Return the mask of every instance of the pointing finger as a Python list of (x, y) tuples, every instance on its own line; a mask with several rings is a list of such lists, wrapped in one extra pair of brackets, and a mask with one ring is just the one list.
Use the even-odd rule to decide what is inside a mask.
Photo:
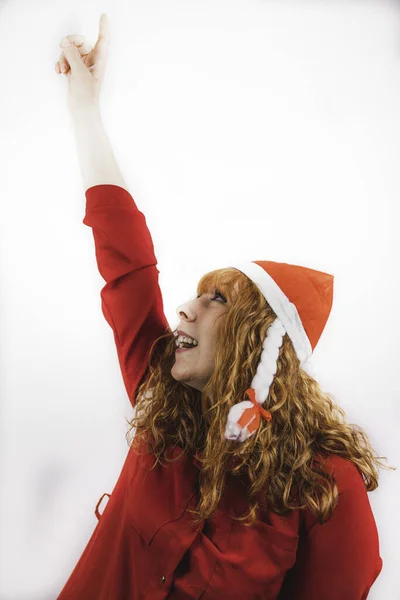
[(109, 41), (108, 19), (105, 13), (103, 13), (100, 18), (98, 39), (95, 45), (94, 50), (101, 53), (106, 54), (108, 49)]

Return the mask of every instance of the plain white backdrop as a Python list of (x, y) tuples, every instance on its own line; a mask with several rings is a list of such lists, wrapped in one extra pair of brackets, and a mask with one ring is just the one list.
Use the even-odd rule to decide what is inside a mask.
[[(100, 289), (106, 284), (97, 271), (92, 230), (83, 224), (86, 203), (67, 98), (67, 79), (54, 71), (63, 36), (82, 33), (94, 45), (101, 13), (108, 14), (111, 46), (101, 100), (102, 117), (129, 191), (147, 220), (155, 247), (166, 316), (172, 328), (177, 325), (176, 306), (195, 294), (198, 279), (206, 272), (246, 260), (270, 260), (303, 265), (335, 275), (335, 297), (330, 319), (309, 364), (309, 371), (346, 411), (348, 421), (364, 427), (376, 452), (393, 466), (400, 467), (399, 301), (400, 223), (400, 6), (396, 1), (206, 0), (22, 1), (0, 1), (0, 482), (0, 600), (54, 600), (71, 574), (97, 522), (94, 510), (100, 496), (113, 490), (128, 450), (125, 434), (132, 412), (119, 369), (112, 331), (101, 313)], [(369, 494), (379, 533), (383, 570), (369, 594), (371, 600), (400, 600), (400, 564), (399, 471), (381, 471), (378, 489)]]

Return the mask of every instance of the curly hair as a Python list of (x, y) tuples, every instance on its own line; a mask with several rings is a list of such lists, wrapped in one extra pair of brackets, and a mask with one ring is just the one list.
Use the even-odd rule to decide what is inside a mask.
[[(345, 413), (302, 367), (288, 335), (284, 336), (277, 363), (277, 371), (263, 406), (272, 414), (272, 422), (266, 423), (262, 418), (260, 428), (244, 443), (224, 439), (228, 411), (231, 406), (247, 398), (243, 395), (250, 386), (261, 356), (263, 340), (276, 315), (256, 285), (236, 268), (225, 268), (208, 273), (199, 280), (198, 295), (218, 289), (230, 302), (228, 313), (216, 330), (216, 347), (214, 372), (202, 392), (174, 379), (170, 373), (175, 361), (175, 336), (170, 329), (156, 340), (151, 347), (148, 367), (135, 393), (137, 415), (127, 423), (131, 426), (126, 436), (131, 446), (130, 433), (135, 428), (134, 445), (138, 451), (143, 440), (155, 458), (154, 466), (180, 459), (169, 459), (166, 454), (168, 447), (179, 446), (185, 454), (196, 457), (202, 464), (198, 480), (199, 502), (194, 512), (196, 526), (211, 516), (217, 508), (223, 494), (227, 472), (249, 478), (248, 497), (249, 512), (242, 516), (233, 518), (249, 526), (257, 520), (260, 505), (259, 496), (262, 492), (269, 510), (281, 514), (304, 508), (311, 510), (322, 524), (330, 518), (338, 500), (338, 491), (334, 477), (324, 470), (324, 460), (331, 453), (352, 461), (362, 475), (367, 490), (372, 491), (378, 487), (378, 467), (396, 470), (381, 463), (372, 448), (366, 433), (359, 426), (346, 423)], [(152, 396), (151, 402), (146, 395), (150, 389)]]

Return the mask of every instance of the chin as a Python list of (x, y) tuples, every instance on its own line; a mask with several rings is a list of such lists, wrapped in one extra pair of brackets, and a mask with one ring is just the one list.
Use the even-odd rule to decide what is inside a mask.
[(179, 368), (176, 367), (176, 362), (171, 369), (171, 376), (177, 381), (184, 382), (183, 379), (184, 379), (183, 375), (179, 372)]

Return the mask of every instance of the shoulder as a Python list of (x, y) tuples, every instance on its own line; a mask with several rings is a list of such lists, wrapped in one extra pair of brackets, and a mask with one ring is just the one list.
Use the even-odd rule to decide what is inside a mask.
[[(330, 520), (332, 526), (347, 526), (351, 523), (364, 519), (371, 511), (365, 483), (360, 471), (352, 461), (337, 455), (331, 454), (322, 457), (315, 457), (314, 464), (332, 476), (336, 485), (338, 494), (336, 503)], [(313, 511), (307, 510), (303, 510), (301, 514), (306, 531), (310, 532), (310, 530), (320, 526), (316, 515)]]
[(326, 472), (333, 476), (337, 485), (339, 494), (347, 491), (362, 491), (366, 493), (366, 487), (361, 473), (356, 465), (350, 460), (334, 454), (330, 454), (323, 457), (319, 455), (315, 459), (314, 464), (319, 463)]

